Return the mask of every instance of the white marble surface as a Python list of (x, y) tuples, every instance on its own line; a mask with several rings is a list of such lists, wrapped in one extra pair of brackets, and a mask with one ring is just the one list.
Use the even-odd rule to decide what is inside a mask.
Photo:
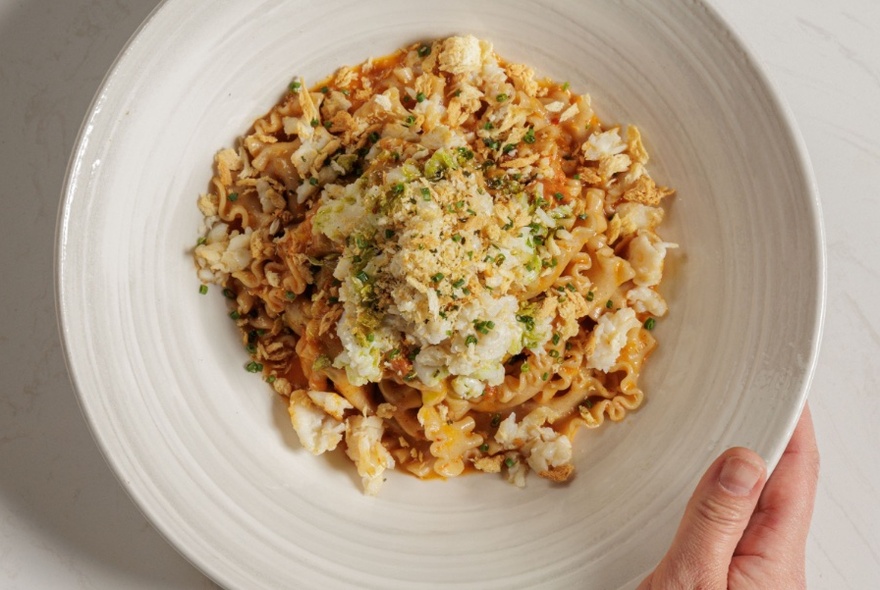
[[(0, 588), (214, 588), (213, 584), (176, 553), (139, 513), (102, 459), (81, 416), (65, 368), (57, 332), (52, 278), (55, 217), (66, 165), (81, 119), (108, 66), (157, 0), (0, 0), (0, 170), (4, 215), (0, 216), (0, 447)], [(823, 344), (810, 398), (823, 462), (815, 515), (809, 540), (807, 573), (811, 588), (856, 589), (880, 587), (880, 438), (875, 427), (880, 417), (880, 324), (872, 303), (880, 292), (880, 62), (880, 3), (875, 0), (774, 0), (711, 0), (757, 55), (792, 108), (813, 161), (824, 211), (828, 261), (828, 304)]]

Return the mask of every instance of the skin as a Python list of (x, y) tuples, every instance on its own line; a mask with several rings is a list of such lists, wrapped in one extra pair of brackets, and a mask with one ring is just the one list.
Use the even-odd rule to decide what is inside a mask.
[(733, 448), (724, 452), (708, 469), (697, 486), (669, 550), (653, 572), (643, 581), (638, 590), (805, 589), (805, 547), (813, 510), (819, 471), (819, 457), (810, 410), (806, 406), (791, 439), (772, 476), (768, 480), (764, 462), (756, 453), (744, 448)]

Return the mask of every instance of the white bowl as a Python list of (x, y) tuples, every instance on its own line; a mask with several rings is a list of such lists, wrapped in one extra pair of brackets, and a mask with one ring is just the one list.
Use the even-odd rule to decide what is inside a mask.
[[(396, 0), (379, 2), (280, 0), (205, 2), (168, 0), (150, 17), (117, 60), (85, 120), (71, 164), (59, 220), (57, 276), (63, 342), (85, 416), (114, 471), (152, 522), (184, 555), (220, 584), (239, 588), (586, 587), (633, 587), (663, 553), (694, 484), (709, 462), (728, 445), (749, 445), (775, 465), (807, 395), (820, 338), (825, 274), (819, 204), (807, 159), (790, 117), (747, 51), (713, 11), (696, 1), (445, 1)], [(382, 55), (408, 42), (466, 32), (493, 41), (499, 54), (591, 94), (603, 121), (639, 124), (652, 158), (653, 177), (678, 189), (661, 235), (683, 246), (669, 264), (664, 289), (672, 311), (655, 329), (660, 344), (644, 375), (647, 403), (623, 422), (580, 433), (576, 441), (577, 478), (561, 488), (534, 477), (523, 491), (489, 475), (425, 482), (393, 472), (378, 498), (364, 497), (353, 469), (339, 456), (315, 458), (298, 446), (282, 403), (259, 378), (242, 370), (246, 358), (217, 288), (200, 296), (191, 254), (200, 218), (194, 199), (207, 188), (214, 151), (229, 144), (278, 99), (293, 75), (315, 82), (339, 66)]]

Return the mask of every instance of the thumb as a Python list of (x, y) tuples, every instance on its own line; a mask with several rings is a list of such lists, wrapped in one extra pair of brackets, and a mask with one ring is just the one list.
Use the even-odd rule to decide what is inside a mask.
[(744, 448), (732, 448), (723, 453), (708, 469), (698, 484), (688, 504), (679, 528), (668, 552), (642, 588), (727, 588), (728, 573), (734, 552), (754, 510), (766, 479), (765, 463), (756, 453)]

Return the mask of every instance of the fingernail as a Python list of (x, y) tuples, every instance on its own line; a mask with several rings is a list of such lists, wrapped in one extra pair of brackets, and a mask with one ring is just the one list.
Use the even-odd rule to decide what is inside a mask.
[(761, 477), (764, 470), (757, 465), (737, 457), (731, 457), (725, 461), (719, 476), (719, 483), (730, 493), (736, 496), (746, 496), (751, 492)]

